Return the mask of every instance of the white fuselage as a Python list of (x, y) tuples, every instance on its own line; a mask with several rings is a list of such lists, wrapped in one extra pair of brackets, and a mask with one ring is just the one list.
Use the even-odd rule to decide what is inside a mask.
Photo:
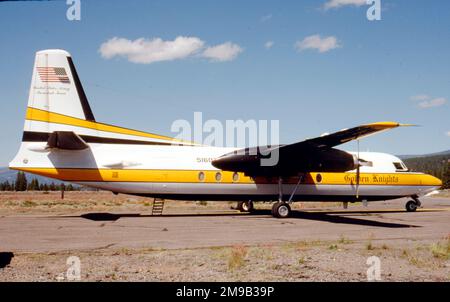
[[(275, 200), (279, 192), (278, 179), (252, 178), (240, 173), (221, 171), (213, 166), (210, 161), (236, 149), (198, 146), (162, 146), (107, 144), (90, 144), (90, 149), (77, 151), (52, 149), (45, 151), (45, 143), (22, 143), (21, 150), (11, 164), (14, 168), (42, 175), (114, 192), (175, 199), (212, 200)], [(360, 152), (360, 158), (370, 162), (370, 166), (362, 166), (359, 189), (356, 184), (356, 174), (355, 170), (342, 173), (309, 173), (294, 195), (293, 200), (353, 200), (356, 194), (367, 200), (381, 200), (414, 195), (424, 195), (437, 188), (437, 183), (433, 183), (432, 176), (421, 173), (407, 172), (406, 167), (400, 171), (394, 166), (394, 162), (404, 164), (397, 157), (382, 153)], [(293, 192), (298, 178), (284, 179), (282, 187), (283, 195), (288, 196)]]

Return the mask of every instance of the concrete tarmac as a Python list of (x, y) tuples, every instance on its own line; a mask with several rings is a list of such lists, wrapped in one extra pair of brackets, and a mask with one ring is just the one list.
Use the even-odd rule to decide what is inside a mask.
[(48, 214), (40, 215), (8, 215), (0, 217), (0, 251), (21, 252), (51, 252), (113, 248), (153, 248), (172, 249), (195, 248), (241, 244), (273, 244), (293, 241), (312, 240), (337, 240), (342, 237), (355, 241), (379, 240), (384, 241), (407, 240), (440, 240), (450, 235), (450, 198), (422, 198), (424, 208), (412, 213), (405, 212), (404, 205), (407, 199), (370, 203), (369, 207), (353, 206), (348, 209), (334, 208), (307, 209), (308, 204), (304, 203), (305, 209), (301, 211), (294, 211), (291, 219), (277, 219), (272, 217), (269, 210), (260, 210), (253, 214), (242, 214), (232, 210), (214, 211), (210, 210), (197, 214), (172, 211), (161, 216), (152, 216), (146, 213), (129, 212), (121, 213), (81, 213), (65, 215)]

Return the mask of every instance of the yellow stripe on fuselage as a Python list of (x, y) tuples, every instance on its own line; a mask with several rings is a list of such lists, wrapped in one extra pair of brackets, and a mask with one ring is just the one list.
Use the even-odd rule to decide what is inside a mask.
[[(145, 182), (168, 183), (220, 183), (229, 184), (233, 183), (242, 184), (277, 184), (277, 178), (256, 177), (255, 179), (240, 173), (237, 181), (233, 180), (233, 172), (221, 171), (221, 181), (216, 181), (216, 175), (220, 171), (180, 170), (160, 170), (138, 169), (105, 169), (49, 168), (28, 168), (20, 167), (15, 169), (65, 181), (88, 182)], [(378, 185), (421, 186), (441, 186), (440, 180), (430, 175), (418, 173), (361, 173), (360, 178), (360, 185)], [(356, 173), (307, 173), (302, 183), (306, 184), (321, 185), (356, 185)], [(290, 177), (282, 182), (286, 184), (296, 184), (299, 177)], [(198, 180), (200, 171), (204, 173), (205, 177), (203, 181)]]
[(74, 126), (96, 130), (101, 131), (130, 135), (164, 140), (176, 143), (176, 142), (183, 143), (193, 144), (193, 143), (155, 134), (140, 131), (106, 124), (90, 121), (64, 115), (43, 110), (30, 107), (28, 107), (26, 114), (26, 120), (46, 122)]

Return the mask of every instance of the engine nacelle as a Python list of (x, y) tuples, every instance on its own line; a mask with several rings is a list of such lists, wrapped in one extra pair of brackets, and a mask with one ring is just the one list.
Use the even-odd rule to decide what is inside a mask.
[(286, 152), (281, 148), (273, 149), (273, 152), (278, 151), (278, 162), (272, 166), (266, 166), (262, 165), (261, 159), (273, 156), (273, 154), (267, 155), (268, 148), (261, 152), (256, 152), (255, 149), (243, 149), (225, 155), (217, 159), (212, 162), (213, 166), (222, 170), (229, 171), (243, 172), (248, 175), (269, 176), (291, 176), (306, 172), (343, 172), (356, 169), (358, 165), (358, 160), (351, 154), (341, 150), (330, 148), (311, 148), (295, 151), (297, 152)]

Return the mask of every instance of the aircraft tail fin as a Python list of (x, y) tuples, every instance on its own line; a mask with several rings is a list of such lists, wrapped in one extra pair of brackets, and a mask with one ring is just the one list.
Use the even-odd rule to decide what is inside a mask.
[[(80, 137), (87, 143), (109, 143), (156, 144), (167, 145), (181, 143), (174, 139), (169, 137), (102, 123), (98, 123), (95, 119), (70, 54), (66, 50), (51, 49), (39, 51), (36, 54), (28, 102), (22, 142), (47, 142), (52, 134), (56, 132), (72, 132)], [(180, 142), (184, 144), (188, 142)]]
[[(82, 86), (70, 54), (66, 51), (57, 49), (51, 49), (36, 52), (29, 97), (27, 112), (27, 116), (24, 128), (24, 135), (35, 132), (40, 133), (49, 133), (60, 130), (67, 130), (60, 126), (56, 126), (50, 123), (51, 117), (59, 116), (60, 122), (62, 122), (63, 117), (95, 122), (95, 119)], [(57, 123), (59, 125), (64, 123)]]

